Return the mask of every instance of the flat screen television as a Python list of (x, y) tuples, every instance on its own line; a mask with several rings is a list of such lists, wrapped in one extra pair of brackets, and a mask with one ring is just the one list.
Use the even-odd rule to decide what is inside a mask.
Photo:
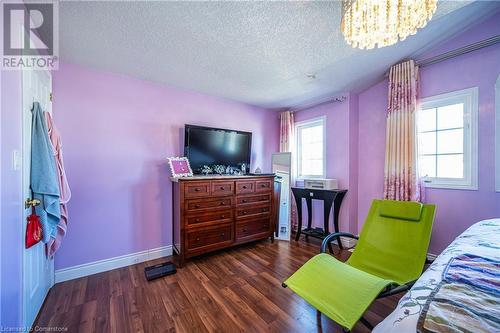
[(246, 169), (244, 173), (246, 173), (250, 170), (251, 146), (252, 132), (247, 132), (234, 130), (206, 127), (191, 125), (185, 125), (184, 154), (189, 160), (193, 173), (200, 174), (204, 165), (213, 168), (214, 164), (241, 170), (243, 164), (245, 164)]

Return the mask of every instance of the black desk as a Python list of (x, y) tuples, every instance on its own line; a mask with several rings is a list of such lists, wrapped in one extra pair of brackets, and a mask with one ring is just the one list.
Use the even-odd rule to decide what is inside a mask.
[[(298, 217), (298, 228), (295, 240), (298, 241), (301, 234), (303, 233), (304, 235), (322, 239), (329, 234), (329, 216), (333, 205), (334, 210), (333, 215), (334, 232), (339, 232), (338, 222), (338, 218), (342, 201), (348, 190), (327, 190), (292, 187), (292, 192), (296, 201)], [(324, 202), (324, 228), (312, 228), (312, 199), (323, 200)], [(308, 227), (302, 231), (302, 199), (306, 200), (308, 215)], [(339, 239), (339, 247), (342, 248), (341, 243)]]

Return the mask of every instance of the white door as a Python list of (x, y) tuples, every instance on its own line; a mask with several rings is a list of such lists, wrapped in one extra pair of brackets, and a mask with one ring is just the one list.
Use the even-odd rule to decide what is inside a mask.
[[(30, 327), (35, 319), (42, 305), (49, 290), (54, 285), (54, 261), (46, 257), (44, 244), (40, 242), (33, 247), (24, 250), (23, 261), (23, 323), (25, 327)], [(52, 112), (51, 105), (50, 96), (52, 89), (52, 81), (50, 72), (46, 70), (23, 70), (22, 80), (23, 102), (23, 154), (23, 191), (25, 199), (31, 198), (30, 183), (31, 149), (32, 105), (35, 101), (39, 102), (43, 110)], [(24, 210), (23, 245), (26, 226), (26, 218), (31, 212), (31, 208)]]

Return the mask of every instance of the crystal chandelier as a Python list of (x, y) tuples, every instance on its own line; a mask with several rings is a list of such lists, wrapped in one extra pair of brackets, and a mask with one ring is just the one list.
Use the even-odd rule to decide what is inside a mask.
[(342, 17), (342, 31), (345, 39), (353, 48), (369, 49), (388, 46), (415, 34), (419, 28), (423, 28), (432, 17), (436, 9), (437, 4), (437, 0), (343, 0)]

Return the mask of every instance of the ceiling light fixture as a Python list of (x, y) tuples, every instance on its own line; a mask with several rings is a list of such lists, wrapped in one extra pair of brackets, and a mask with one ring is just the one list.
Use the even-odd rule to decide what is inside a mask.
[(402, 41), (411, 35), (416, 34), (417, 30), (424, 27), (432, 17), (437, 7), (437, 0), (343, 0), (341, 29), (345, 39), (353, 48), (370, 49), (376, 47), (380, 48), (394, 44), (400, 40)]

